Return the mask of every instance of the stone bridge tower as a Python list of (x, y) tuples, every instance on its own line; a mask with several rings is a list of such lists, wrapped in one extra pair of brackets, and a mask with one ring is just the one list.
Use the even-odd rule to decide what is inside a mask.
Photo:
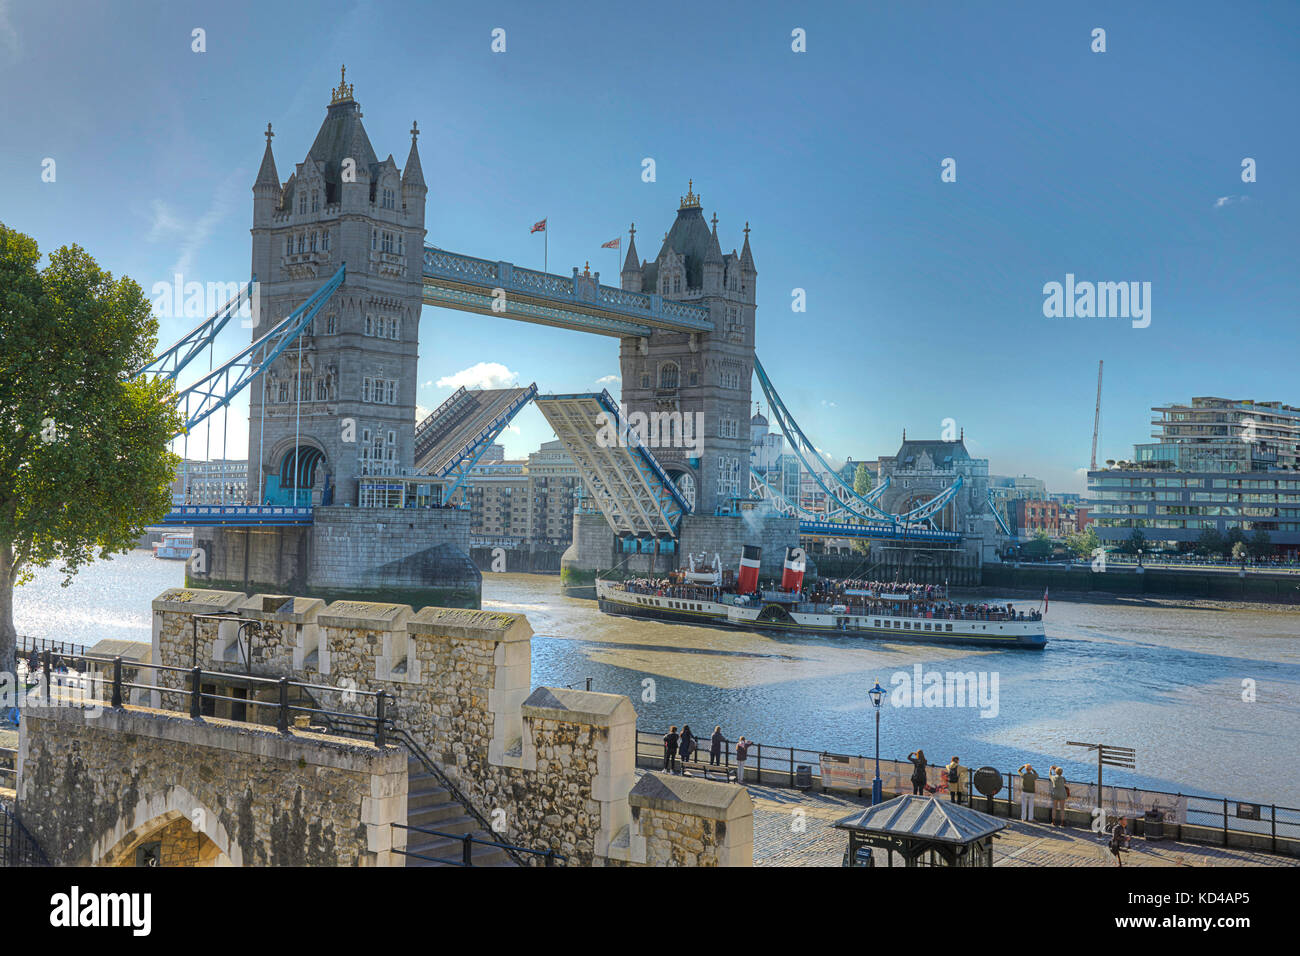
[(269, 123), (265, 153), (253, 188), (252, 271), (260, 283), (255, 341), (306, 299), (344, 263), (347, 277), (300, 340), (287, 349), (250, 392), (249, 495), (258, 502), (356, 504), (360, 475), (399, 475), (412, 470), (419, 324), (422, 305), (422, 263), (427, 191), (417, 150), (418, 127), (414, 126), (405, 170), (398, 169), (391, 154), (381, 162), (370, 144), (352, 86), (341, 77), (313, 145), (285, 183), (280, 183), (273, 156)]
[(647, 337), (622, 339), (620, 350), (623, 401), (628, 411), (679, 413), (700, 423), (699, 451), (681, 447), (652, 447), (653, 453), (682, 489), (698, 514), (712, 514), (720, 507), (730, 507), (732, 498), (749, 496), (750, 435), (748, 426), (755, 340), (756, 276), (746, 225), (742, 252), (721, 253), (715, 214), (709, 227), (692, 182), (654, 261), (638, 262), (634, 228), (621, 276), (621, 288), (708, 307), (714, 327), (713, 333), (682, 333), (657, 330)]

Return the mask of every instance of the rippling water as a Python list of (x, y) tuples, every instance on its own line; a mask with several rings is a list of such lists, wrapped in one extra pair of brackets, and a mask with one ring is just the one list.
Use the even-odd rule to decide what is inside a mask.
[[(627, 694), (636, 706), (642, 730), (687, 723), (704, 735), (719, 723), (729, 738), (743, 734), (764, 743), (865, 754), (873, 751), (874, 719), (866, 691), (877, 679), (889, 690), (895, 674), (930, 671), (997, 674), (997, 716), (981, 717), (977, 707), (884, 707), (881, 722), (881, 755), (900, 757), (920, 746), (937, 763), (957, 754), (969, 765), (989, 764), (1008, 772), (1028, 759), (1043, 772), (1056, 762), (1075, 780), (1095, 778), (1095, 767), (1065, 740), (1098, 741), (1137, 748), (1137, 775), (1107, 768), (1106, 781), (1300, 807), (1300, 781), (1294, 772), (1300, 734), (1300, 614), (1293, 611), (1187, 609), (1053, 600), (1046, 621), (1049, 645), (1044, 652), (928, 647), (842, 637), (766, 635), (632, 620), (599, 614), (593, 601), (563, 597), (556, 577), (484, 574), (483, 607), (526, 614), (533, 628), (533, 684), (568, 685), (593, 677), (593, 690)], [(150, 640), (150, 600), (165, 588), (183, 583), (183, 565), (136, 552), (83, 570), (65, 590), (58, 575), (46, 572), (15, 595), (18, 632), (89, 644), (106, 637)], [(1256, 701), (1243, 702), (1243, 681), (1254, 681)], [(654, 701), (644, 699), (645, 680), (654, 681)]]

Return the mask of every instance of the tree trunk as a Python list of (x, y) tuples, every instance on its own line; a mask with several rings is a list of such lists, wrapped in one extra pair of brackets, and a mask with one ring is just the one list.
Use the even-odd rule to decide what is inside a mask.
[(7, 542), (0, 544), (0, 672), (12, 675), (15, 688), (17, 685), (16, 648), (16, 631), (13, 620), (13, 603), (12, 546)]

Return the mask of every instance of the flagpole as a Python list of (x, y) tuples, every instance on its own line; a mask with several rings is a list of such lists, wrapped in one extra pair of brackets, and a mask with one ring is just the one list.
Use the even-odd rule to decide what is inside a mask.
[(544, 234), (544, 272), (549, 272), (548, 263), (549, 220), (547, 216), (547, 223), (543, 230)]

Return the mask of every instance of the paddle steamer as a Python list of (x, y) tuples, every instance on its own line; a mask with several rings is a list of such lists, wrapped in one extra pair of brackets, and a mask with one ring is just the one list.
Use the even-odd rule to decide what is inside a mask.
[(781, 587), (758, 587), (759, 548), (746, 545), (738, 576), (723, 570), (716, 554), (712, 563), (691, 554), (688, 569), (672, 572), (659, 580), (596, 580), (599, 610), (610, 614), (736, 629), (866, 637), (902, 643), (955, 644), (1042, 650), (1047, 642), (1042, 616), (1035, 611), (1017, 611), (1012, 607), (950, 601), (945, 587), (900, 583), (851, 586), (837, 582), (822, 582), (813, 593), (803, 588), (804, 555), (801, 549), (788, 549)]

